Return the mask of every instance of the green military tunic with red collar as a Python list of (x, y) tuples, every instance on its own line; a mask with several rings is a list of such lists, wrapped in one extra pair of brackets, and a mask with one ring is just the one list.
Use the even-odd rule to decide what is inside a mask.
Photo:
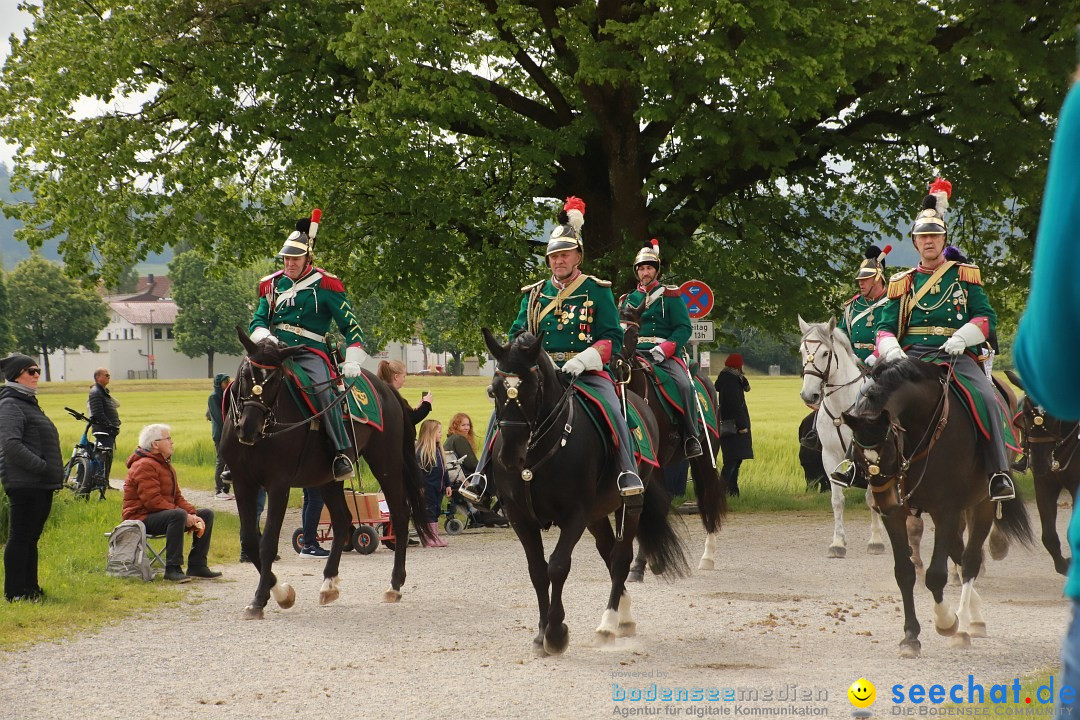
[(657, 280), (645, 288), (639, 285), (630, 293), (620, 298), (619, 308), (629, 305), (636, 307), (646, 304), (640, 319), (640, 333), (637, 347), (638, 351), (648, 351), (658, 344), (662, 349), (666, 357), (681, 356), (685, 346), (692, 336), (692, 325), (688, 310), (677, 287), (661, 285)]
[(837, 325), (849, 338), (854, 352), (863, 364), (875, 352), (876, 340), (876, 327), (884, 306), (888, 303), (889, 299), (886, 293), (876, 300), (871, 300), (860, 293), (849, 299), (845, 304)]
[(249, 333), (260, 327), (267, 328), (287, 346), (302, 345), (326, 354), (329, 349), (324, 338), (332, 322), (336, 323), (345, 339), (346, 346), (363, 346), (363, 334), (339, 278), (319, 268), (310, 267), (295, 282), (279, 271), (261, 279), (259, 287), (259, 302), (249, 329)]
[(939, 347), (958, 329), (970, 322), (978, 327), (986, 338), (996, 329), (996, 315), (981, 284), (981, 272), (976, 265), (946, 261), (949, 266), (932, 287), (915, 302), (915, 297), (936, 272), (920, 266), (892, 276), (888, 288), (889, 301), (884, 307), (876, 325), (877, 341), (886, 336), (896, 336), (903, 348), (916, 344)]
[[(548, 310), (562, 288), (551, 278), (524, 287), (518, 314), (509, 331), (511, 338), (526, 330), (535, 334), (544, 331), (543, 345), (558, 367), (577, 354), (590, 347), (596, 348), (605, 364), (623, 347), (623, 333), (609, 282), (585, 275), (582, 283)], [(577, 280), (577, 275), (567, 286)]]

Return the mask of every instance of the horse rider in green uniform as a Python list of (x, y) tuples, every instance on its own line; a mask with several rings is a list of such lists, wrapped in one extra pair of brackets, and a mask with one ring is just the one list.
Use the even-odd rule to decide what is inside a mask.
[(1015, 490), (1009, 471), (1002, 424), (997, 421), (998, 396), (984, 370), (979, 366), (971, 349), (983, 345), (996, 328), (996, 315), (981, 284), (981, 272), (977, 266), (946, 259), (945, 252), (947, 229), (944, 214), (952, 189), (949, 181), (939, 178), (930, 186), (930, 193), (924, 200), (911, 232), (913, 242), (921, 257), (917, 267), (891, 277), (887, 293), (889, 298), (877, 325), (877, 352), (887, 362), (906, 356), (915, 359), (944, 352), (950, 357), (955, 372), (977, 388), (991, 414), (989, 425), (990, 446), (984, 448), (991, 473), (989, 479), (989, 496), (994, 502), (1015, 498)]
[(658, 242), (655, 238), (635, 256), (634, 268), (638, 283), (634, 290), (620, 299), (619, 306), (644, 307), (640, 319), (640, 333), (637, 346), (637, 353), (663, 369), (676, 382), (682, 404), (681, 422), (684, 441), (684, 454), (687, 459), (700, 456), (703, 452), (699, 438), (696, 395), (687, 366), (682, 358), (684, 349), (692, 334), (692, 325), (686, 305), (677, 287), (662, 285), (659, 281), (661, 265)]
[(845, 302), (837, 325), (848, 337), (856, 356), (867, 368), (876, 361), (876, 322), (884, 305), (888, 302), (884, 276), (884, 258), (891, 249), (889, 245), (883, 250), (872, 244), (864, 251), (865, 258), (860, 264), (856, 276), (860, 292)]
[[(524, 287), (518, 315), (507, 333), (511, 339), (526, 331), (537, 335), (542, 331), (544, 349), (562, 372), (575, 377), (578, 385), (587, 386), (592, 393), (602, 397), (607, 407), (616, 408), (620, 405), (614, 383), (604, 367), (622, 347), (623, 333), (609, 282), (581, 273), (580, 266), (583, 256), (581, 233), (585, 204), (580, 198), (569, 197), (559, 217), (559, 224), (552, 232), (546, 248), (546, 260), (552, 276)], [(609, 413), (616, 435), (617, 447), (615, 451), (619, 473), (617, 483), (620, 494), (625, 497), (644, 493), (644, 485), (636, 470), (629, 429), (621, 412)], [(461, 494), (473, 502), (479, 502), (487, 487), (486, 469), (495, 426), (493, 414), (476, 471), (460, 489)]]
[(298, 353), (292, 358), (308, 375), (315, 388), (309, 397), (318, 412), (328, 409), (322, 424), (337, 454), (333, 462), (333, 474), (341, 482), (353, 474), (353, 466), (347, 454), (351, 446), (343, 421), (340, 403), (332, 404), (333, 396), (329, 380), (335, 376), (326, 337), (331, 322), (335, 323), (346, 340), (345, 360), (339, 371), (346, 379), (361, 375), (361, 365), (369, 358), (363, 347), (363, 335), (340, 279), (313, 265), (313, 244), (320, 213), (317, 209), (312, 218), (298, 221), (294, 232), (289, 235), (278, 254), (283, 260), (284, 269), (260, 279), (258, 304), (248, 330), (252, 341), (270, 340), (284, 346), (304, 346), (309, 352)]

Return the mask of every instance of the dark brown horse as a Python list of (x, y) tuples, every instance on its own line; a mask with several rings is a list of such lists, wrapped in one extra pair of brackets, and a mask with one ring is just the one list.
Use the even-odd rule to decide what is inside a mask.
[[(620, 321), (624, 328), (624, 340), (620, 358), (622, 362), (616, 373), (630, 391), (644, 398), (649, 408), (657, 408), (654, 412), (659, 434), (658, 460), (663, 469), (685, 459), (679, 429), (663, 408), (665, 401), (661, 398), (649, 376), (653, 371), (651, 363), (636, 354), (641, 315), (645, 304), (636, 307), (627, 303), (620, 308)], [(701, 442), (705, 454), (689, 460), (700, 519), (708, 535), (704, 552), (699, 564), (699, 569), (715, 570), (716, 543), (722, 520), (727, 511), (727, 494), (726, 482), (718, 471), (715, 459), (720, 447), (716, 435), (711, 434)], [(644, 556), (639, 553), (631, 570), (629, 580), (638, 582), (642, 581), (646, 564)], [(706, 377), (700, 379), (714, 406), (718, 405), (715, 390)], [(696, 408), (689, 408), (688, 412), (697, 412)]]
[[(343, 483), (334, 481), (332, 463), (335, 454), (324, 435), (301, 412), (288, 389), (283, 362), (306, 349), (299, 347), (282, 347), (267, 339), (255, 345), (240, 328), (236, 329), (248, 356), (240, 365), (228, 395), (220, 447), (222, 455), (230, 469), (241, 526), (241, 546), (261, 577), (252, 603), (245, 608), (244, 619), (259, 619), (271, 593), (282, 608), (292, 607), (296, 594), (288, 584), (279, 582), (271, 570), (291, 487), (319, 487), (332, 521), (333, 539), (320, 592), (321, 605), (338, 599), (338, 563), (346, 539), (351, 536), (352, 519), (344, 498)], [(421, 492), (421, 476), (413, 448), (415, 434), (404, 399), (375, 376), (365, 373), (377, 393), (383, 410), (384, 431), (378, 432), (369, 424), (345, 422), (356, 451), (365, 458), (385, 494), (395, 536), (407, 538), (409, 517), (423, 539), (430, 539)], [(386, 602), (398, 602), (405, 577), (406, 542), (398, 542), (390, 587), (383, 596)], [(265, 528), (259, 541), (256, 495), (259, 488), (266, 489), (268, 501)]]
[[(650, 481), (650, 468), (644, 464), (639, 473), (647, 485), (641, 506), (623, 505), (616, 482), (617, 465), (605, 449), (605, 437), (577, 403), (572, 387), (543, 350), (543, 337), (525, 333), (503, 346), (486, 327), (482, 333), (497, 366), (488, 392), (494, 400), (498, 431), (491, 449), (493, 479), (507, 515), (523, 547), (539, 607), (539, 631), (533, 643), (537, 653), (561, 654), (570, 642), (562, 596), (570, 569), (572, 552), (586, 528), (593, 536), (597, 549), (607, 567), (611, 582), (608, 601), (596, 634), (600, 643), (636, 632), (625, 583), (633, 553), (633, 540), (637, 537), (654, 572), (677, 575), (685, 571), (686, 561), (681, 541), (669, 522), (669, 498), (661, 483)], [(640, 398), (628, 393), (628, 399), (639, 411), (645, 426), (642, 430), (655, 439), (656, 425), (652, 413)], [(548, 561), (540, 531), (553, 524), (560, 527), (559, 539)], [(615, 530), (607, 517), (615, 513)]]
[[(950, 373), (933, 363), (903, 359), (891, 363), (879, 362), (870, 374), (874, 381), (853, 411), (843, 413), (844, 422), (853, 430), (854, 459), (870, 482), (893, 548), (895, 577), (903, 598), (905, 638), (900, 643), (902, 657), (919, 657), (921, 647), (913, 593), (916, 570), (911, 558), (905, 521), (912, 509), (926, 511), (934, 521), (936, 529), (933, 551), (925, 580), (935, 602), (935, 629), (944, 636), (956, 635), (963, 645), (970, 644), (970, 638), (985, 636), (986, 629), (974, 583), (983, 564), (983, 544), (994, 525), (1008, 538), (1032, 544), (1030, 523), (1021, 497), (1000, 504), (1000, 514), (988, 497), (986, 480), (988, 473), (973, 423), (947, 386)], [(948, 577), (947, 558), (951, 558), (963, 567), (961, 597), (956, 611), (945, 604), (943, 591)], [(967, 542), (963, 541), (961, 527), (966, 520)]]
[[(1066, 576), (1070, 563), (1070, 558), (1063, 557), (1056, 525), (1058, 499), (1063, 489), (1067, 490), (1075, 505), (1080, 475), (1080, 460), (1077, 456), (1080, 445), (1080, 423), (1063, 421), (1051, 416), (1025, 395), (1016, 419), (1022, 430), (1023, 444), (1034, 480), (1037, 506), (1040, 518), (1042, 543), (1052, 557), (1056, 571)], [(1007, 369), (1006, 374), (1014, 385), (1023, 389), (1021, 378)]]

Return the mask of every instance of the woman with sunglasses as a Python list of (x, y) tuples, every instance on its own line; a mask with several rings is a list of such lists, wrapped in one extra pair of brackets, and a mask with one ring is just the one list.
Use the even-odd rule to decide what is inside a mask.
[(5, 577), (4, 584), (5, 596), (8, 602), (20, 601), (41, 602), (45, 596), (38, 582), (38, 543), (51, 509), (54, 491), (61, 488), (64, 467), (57, 429), (40, 408), (36, 396), (40, 375), (40, 368), (35, 360), (25, 355), (14, 353), (0, 360), (0, 370), (7, 382), (0, 390), (0, 481), (9, 499), (10, 512), (9, 535), (4, 554)]

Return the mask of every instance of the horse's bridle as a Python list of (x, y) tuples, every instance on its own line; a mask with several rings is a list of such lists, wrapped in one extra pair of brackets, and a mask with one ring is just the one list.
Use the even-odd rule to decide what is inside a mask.
[[(834, 416), (825, 401), (837, 392), (865, 378), (865, 372), (860, 368), (859, 375), (846, 383), (834, 384), (829, 381), (836, 357), (835, 340), (830, 331), (828, 342), (809, 338), (810, 330), (802, 337), (801, 345), (806, 346), (808, 351), (804, 356), (802, 371), (804, 377), (808, 375), (819, 378), (822, 382), (823, 393), (819, 407), (830, 419), (838, 435), (841, 447), (846, 452), (847, 446), (840, 431), (843, 420), (839, 415)], [(816, 351), (809, 347), (809, 343), (814, 343), (819, 347), (827, 344), (828, 356), (825, 369), (821, 371), (816, 364)], [(839, 363), (837, 359), (834, 366), (839, 370)], [(855, 405), (854, 404), (845, 410), (849, 410)]]
[[(1070, 431), (1060, 438), (1049, 430), (1046, 425), (1047, 414), (1041, 407), (1030, 402), (1030, 398), (1025, 398), (1025, 416), (1027, 415), (1026, 408), (1030, 405), (1032, 418), (1031, 424), (1047, 433), (1047, 436), (1033, 437), (1030, 429), (1025, 432), (1024, 445), (1054, 443), (1054, 447), (1050, 450), (1050, 472), (1062, 472), (1068, 468), (1080, 445), (1080, 422), (1073, 424)], [(1072, 446), (1065, 458), (1064, 463), (1057, 459), (1058, 452), (1072, 441)]]
[[(564, 446), (572, 430), (573, 412), (573, 403), (569, 402), (575, 386), (572, 381), (554, 407), (542, 420), (534, 425), (528, 418), (520, 401), (518, 389), (522, 378), (520, 374), (507, 372), (496, 367), (495, 376), (501, 378), (506, 390), (507, 401), (500, 409), (499, 402), (495, 402), (495, 416), (500, 428), (528, 428), (529, 438), (526, 448), (525, 465), (520, 475), (526, 482), (531, 481), (535, 470), (551, 458), (560, 447)], [(551, 429), (561, 429), (561, 435), (555, 439), (541, 456), (535, 462), (529, 462), (529, 455), (534, 452), (544, 439), (551, 435)], [(536, 377), (537, 387), (536, 398), (542, 399), (544, 389), (543, 378), (538, 365), (533, 365), (528, 371)], [(520, 412), (523, 420), (508, 420), (501, 415), (512, 402)]]
[[(272, 403), (276, 401), (277, 393), (267, 402), (264, 387), (274, 375), (281, 373), (283, 377), (279, 389), (284, 382), (284, 368), (280, 365), (266, 365), (255, 362), (248, 357), (243, 360), (237, 375), (237, 386), (238, 394), (237, 401), (231, 404), (230, 413), (234, 427), (238, 427), (244, 411), (250, 407), (254, 407), (263, 413), (262, 425), (257, 432), (256, 442), (273, 437), (310, 424), (327, 413), (346, 399), (351, 384), (346, 383), (346, 391), (335, 398), (320, 411), (307, 418), (294, 423), (281, 424), (277, 422)], [(250, 377), (252, 384), (250, 391), (247, 395), (239, 395), (245, 370)], [(300, 388), (306, 393), (310, 393), (323, 386), (333, 384), (335, 380), (331, 379), (323, 383), (316, 383)], [(253, 367), (267, 373), (261, 382), (256, 381)]]
[[(866, 466), (865, 470), (874, 494), (883, 493), (896, 486), (900, 505), (905, 505), (924, 479), (928, 463), (923, 464), (922, 471), (913, 485), (905, 491), (908, 470), (912, 464), (920, 460), (927, 458), (948, 424), (949, 404), (949, 384), (952, 373), (951, 366), (949, 376), (942, 381), (942, 396), (938, 403), (938, 418), (936, 423), (929, 424), (910, 456), (905, 457), (903, 450), (903, 436), (907, 431), (896, 418), (891, 418), (889, 426), (881, 442), (873, 445), (864, 445), (853, 435), (853, 442), (860, 450), (856, 455), (856, 462), (860, 455)], [(894, 473), (883, 476), (880, 462), (884, 449), (891, 441), (897, 461), (897, 467)], [(875, 483), (874, 479), (883, 477), (885, 482)]]

